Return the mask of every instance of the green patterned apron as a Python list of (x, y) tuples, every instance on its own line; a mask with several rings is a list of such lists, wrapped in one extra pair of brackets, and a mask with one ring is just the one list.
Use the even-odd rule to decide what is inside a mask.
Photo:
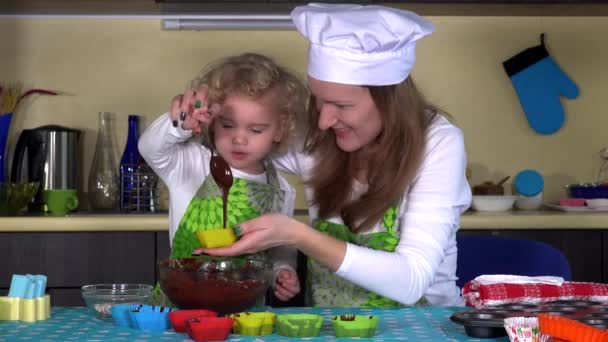
[[(177, 258), (190, 257), (193, 250), (201, 247), (195, 233), (200, 230), (216, 229), (223, 226), (223, 210), (221, 194), (219, 188), (210, 174), (206, 178), (187, 208), (183, 216), (173, 239), (171, 258)], [(260, 183), (240, 178), (235, 178), (232, 186), (229, 191), (227, 214), (227, 224), (230, 228), (237, 224), (270, 212), (281, 212), (285, 196), (285, 192), (280, 187), (277, 173), (272, 163), (267, 161), (266, 166), (267, 183)]]
[[(223, 205), (220, 191), (212, 176), (208, 175), (189, 204), (181, 220), (172, 242), (172, 248), (170, 258), (174, 259), (179, 258), (191, 257), (193, 250), (202, 247), (196, 235), (196, 231), (215, 229), (223, 226)], [(281, 189), (277, 173), (272, 162), (265, 162), (267, 183), (261, 183), (241, 178), (234, 178), (234, 182), (229, 191), (227, 213), (227, 225), (232, 228), (237, 224), (270, 212), (282, 212), (285, 195), (285, 191)], [(158, 283), (154, 291), (152, 303), (157, 305), (172, 306), (162, 291)]]
[[(309, 257), (308, 262), (308, 275), (307, 283), (310, 303), (315, 306), (340, 307), (395, 307), (404, 305), (384, 297), (356, 285), (351, 282), (340, 277)], [(397, 207), (392, 205), (384, 215), (381, 224), (385, 231), (366, 234), (354, 234), (344, 225), (318, 219), (313, 223), (314, 228), (339, 240), (376, 250), (393, 252), (400, 241), (400, 232), (395, 228)], [(425, 301), (424, 297), (415, 305), (423, 305)]]

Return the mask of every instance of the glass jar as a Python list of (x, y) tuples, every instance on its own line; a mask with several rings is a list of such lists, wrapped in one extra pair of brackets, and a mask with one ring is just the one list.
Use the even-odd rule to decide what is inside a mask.
[(113, 211), (118, 209), (119, 201), (119, 193), (120, 189), (118, 179), (118, 175), (115, 158), (112, 129), (110, 123), (112, 114), (108, 112), (99, 112), (99, 119), (97, 139), (93, 160), (90, 171), (88, 182), (88, 197), (91, 208), (95, 211)]

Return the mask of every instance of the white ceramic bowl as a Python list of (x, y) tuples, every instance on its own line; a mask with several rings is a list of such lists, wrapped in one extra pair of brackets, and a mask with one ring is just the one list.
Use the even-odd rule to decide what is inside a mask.
[(474, 195), (472, 201), (472, 208), (477, 211), (491, 212), (495, 212), (508, 211), (512, 208), (517, 196), (513, 195)]
[(517, 195), (514, 206), (520, 210), (536, 210), (543, 206), (543, 192), (539, 192), (538, 194), (530, 197), (522, 195)]
[(591, 209), (602, 210), (604, 210), (608, 209), (608, 199), (604, 198), (599, 198), (595, 199), (587, 199), (586, 202), (587, 207)]

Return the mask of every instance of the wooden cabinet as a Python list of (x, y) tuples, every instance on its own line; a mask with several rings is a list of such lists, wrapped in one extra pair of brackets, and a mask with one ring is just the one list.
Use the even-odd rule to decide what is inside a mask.
[[(81, 306), (85, 305), (81, 295), (81, 287), (88, 284), (109, 283), (131, 283), (156, 284), (158, 280), (157, 261), (170, 257), (170, 252), (168, 232), (55, 232), (37, 233), (0, 233), (0, 260), (4, 261), (0, 274), (0, 295), (7, 294), (13, 274), (44, 274), (48, 276), (47, 291), (51, 296), (53, 306)], [(269, 293), (267, 303), (272, 306), (302, 306), (304, 303), (301, 295), (286, 303), (280, 302)]]
[(159, 277), (157, 265), (159, 261), (165, 259), (169, 258), (170, 254), (169, 232), (157, 232), (155, 235), (155, 249), (156, 253), (155, 258), (155, 278), (158, 282)]
[(0, 258), (3, 262), (2, 272), (0, 272), (0, 293), (4, 294), (9, 287), (13, 274), (45, 274), (48, 278), (47, 287), (52, 296), (53, 305), (84, 305), (80, 292), (80, 287), (87, 284), (106, 283), (138, 283), (151, 284), (155, 283), (155, 265), (153, 261), (156, 253), (155, 242), (155, 232), (90, 232), (74, 233), (64, 232), (38, 233), (0, 233)]
[(487, 235), (507, 237), (527, 239), (539, 241), (547, 243), (561, 250), (569, 260), (573, 281), (590, 282), (608, 282), (608, 273), (605, 266), (608, 261), (608, 252), (604, 250), (608, 249), (608, 231), (596, 230), (462, 230), (457, 234), (470, 235)]
[[(13, 274), (44, 274), (48, 276), (47, 292), (51, 294), (53, 305), (66, 306), (84, 306), (80, 290), (82, 285), (100, 283), (135, 283), (154, 284), (158, 281), (157, 260), (168, 258), (170, 253), (168, 233), (163, 231), (155, 232), (73, 232), (0, 233), (0, 259), (3, 263), (0, 274), (0, 295), (6, 295)], [(489, 235), (529, 239), (546, 242), (561, 250), (569, 259), (574, 281), (608, 282), (608, 230), (480, 230), (469, 230), (463, 229), (457, 234), (472, 235)], [(273, 306), (303, 306), (303, 293), (291, 301), (283, 303), (269, 295), (267, 303)], [(300, 281), (304, 284), (306, 264), (305, 258), (301, 254), (299, 259)]]

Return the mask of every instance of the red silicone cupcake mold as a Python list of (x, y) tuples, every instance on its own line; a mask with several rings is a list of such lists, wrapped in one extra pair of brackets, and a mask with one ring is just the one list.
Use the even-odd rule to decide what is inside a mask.
[(226, 340), (232, 328), (234, 321), (232, 318), (226, 317), (202, 317), (198, 318), (193, 318), (187, 321), (186, 328), (188, 335), (194, 340), (198, 342), (209, 341), (222, 341)]
[(218, 313), (213, 311), (207, 310), (177, 310), (169, 313), (169, 318), (174, 329), (177, 332), (183, 333), (186, 332), (186, 324), (187, 320), (194, 318), (209, 317), (217, 317)]

